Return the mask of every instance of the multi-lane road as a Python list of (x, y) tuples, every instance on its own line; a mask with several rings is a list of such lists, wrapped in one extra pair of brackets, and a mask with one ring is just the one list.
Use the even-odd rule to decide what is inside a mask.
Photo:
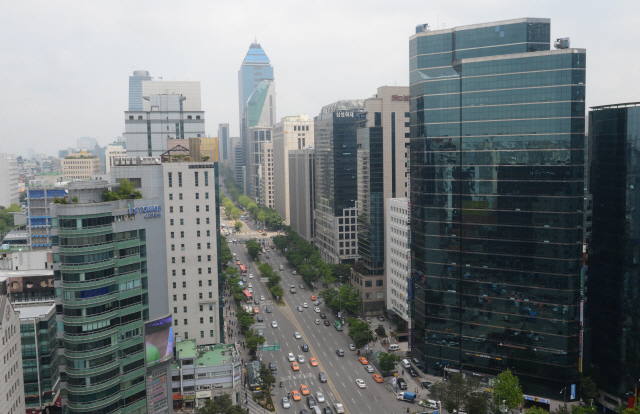
[[(283, 382), (283, 387), (275, 386), (273, 399), (278, 413), (294, 412), (296, 414), (305, 409), (311, 413), (306, 403), (306, 396), (302, 396), (302, 401), (292, 401), (291, 409), (283, 409), (281, 402), (282, 397), (294, 390), (300, 391), (300, 385), (306, 385), (314, 397), (317, 392), (322, 393), (326, 400), (320, 407), (330, 406), (335, 414), (334, 402), (342, 402), (346, 414), (369, 413), (404, 413), (408, 407), (414, 412), (420, 409), (419, 405), (397, 401), (394, 393), (390, 392), (385, 384), (375, 382), (371, 373), (366, 372), (355, 351), (349, 350), (350, 339), (345, 331), (337, 331), (333, 325), (335, 319), (329, 309), (323, 303), (318, 308), (325, 313), (331, 326), (325, 326), (310, 297), (313, 293), (307, 286), (300, 288), (304, 283), (300, 277), (292, 273), (293, 269), (279, 251), (270, 251), (268, 260), (264, 254), (259, 259), (269, 263), (282, 277), (282, 285), (285, 292), (285, 306), (277, 306), (272, 300), (266, 285), (260, 282), (256, 264), (251, 261), (244, 244), (229, 244), (230, 249), (242, 263), (250, 266), (247, 272), (255, 277), (247, 280), (252, 286), (254, 298), (265, 297), (266, 301), (261, 301), (258, 307), (264, 319), (264, 337), (268, 344), (280, 343), (281, 351), (259, 352), (264, 363), (275, 362), (277, 366), (277, 380)], [(263, 240), (268, 243), (271, 239), (244, 227), (250, 234), (239, 234), (227, 236), (228, 240), (244, 241), (254, 236), (261, 242)], [(293, 371), (287, 356), (290, 351), (297, 357), (303, 354), (305, 362), (299, 364), (301, 370)], [(327, 375), (328, 382), (320, 383), (318, 375), (321, 371)], [(363, 379), (367, 388), (359, 388), (356, 383), (356, 379)], [(315, 357), (319, 365), (313, 368), (309, 362), (310, 357)], [(289, 292), (289, 285), (295, 285), (297, 293), (293, 294)], [(305, 303), (309, 304), (301, 313), (296, 309)], [(344, 356), (340, 357), (336, 353), (337, 348), (344, 350)], [(303, 343), (309, 346), (309, 352), (303, 352), (302, 347)], [(278, 328), (271, 328), (271, 321), (277, 321)], [(301, 339), (294, 339), (295, 331), (300, 333)], [(266, 307), (272, 308), (272, 313), (266, 313)], [(321, 319), (320, 325), (315, 325), (315, 319)], [(284, 268), (283, 272), (278, 270), (281, 264)], [(411, 387), (414, 382), (407, 378)]]

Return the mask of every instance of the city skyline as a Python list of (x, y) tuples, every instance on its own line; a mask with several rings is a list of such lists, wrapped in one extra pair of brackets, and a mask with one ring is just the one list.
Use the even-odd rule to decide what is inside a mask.
[[(277, 71), (279, 111), (275, 118), (303, 113), (316, 116), (325, 103), (353, 97), (369, 98), (373, 87), (383, 85), (407, 86), (409, 55), (405, 40), (415, 25), (428, 22), (433, 30), (445, 24), (447, 28), (484, 21), (494, 21), (531, 16), (550, 16), (552, 23), (551, 40), (571, 35), (571, 43), (590, 50), (586, 107), (636, 100), (640, 87), (634, 84), (625, 84), (622, 67), (609, 64), (638, 42), (631, 22), (640, 14), (639, 7), (618, 8), (590, 14), (588, 2), (577, 10), (569, 4), (540, 1), (523, 5), (507, 2), (495, 2), (484, 8), (455, 6), (425, 7), (417, 15), (414, 5), (384, 2), (362, 11), (357, 4), (323, 8), (308, 4), (297, 5), (295, 9), (283, 4), (260, 13), (246, 16), (238, 6), (201, 3), (198, 16), (189, 16), (193, 28), (187, 31), (161, 30), (162, 24), (141, 31), (132, 23), (139, 12), (149, 12), (147, 1), (128, 5), (130, 13), (122, 13), (123, 3), (84, 3), (69, 13), (69, 5), (63, 2), (54, 7), (45, 2), (28, 10), (21, 4), (9, 4), (11, 18), (3, 25), (7, 33), (16, 33), (26, 14), (36, 29), (21, 36), (3, 36), (3, 47), (10, 59), (3, 62), (0, 71), (9, 100), (3, 101), (0, 110), (11, 122), (1, 137), (5, 152), (26, 156), (28, 146), (50, 155), (57, 155), (57, 149), (73, 146), (76, 139), (83, 136), (95, 137), (104, 146), (123, 133), (122, 114), (128, 107), (128, 80), (135, 70), (147, 70), (157, 80), (200, 81), (202, 85), (202, 108), (209, 116), (207, 135), (216, 136), (215, 124), (230, 123), (230, 136), (238, 136), (237, 69), (251, 43), (257, 40), (264, 48)], [(192, 12), (191, 8), (167, 7), (153, 10), (153, 18), (160, 23)], [(377, 49), (342, 47), (346, 39), (366, 37)], [(612, 42), (593, 28), (613, 25), (617, 28), (619, 42)], [(173, 44), (181, 49), (171, 60), (156, 51), (159, 47), (170, 50)], [(228, 17), (215, 26), (204, 24), (209, 17), (222, 14)], [(201, 38), (214, 39), (213, 46), (202, 48)], [(32, 126), (27, 130), (17, 128), (26, 121)], [(312, 13), (313, 19), (299, 18)], [(30, 122), (35, 115), (41, 122)], [(259, 8), (260, 3), (254, 1), (253, 8)], [(373, 66), (377, 70), (362, 70)]]

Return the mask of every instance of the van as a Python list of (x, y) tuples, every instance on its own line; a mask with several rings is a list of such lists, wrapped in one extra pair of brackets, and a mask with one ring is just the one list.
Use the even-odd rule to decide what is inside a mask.
[(401, 348), (396, 344), (393, 344), (389, 345), (389, 351), (397, 351)]
[(284, 266), (283, 265), (279, 265), (279, 270), (282, 271), (284, 270)]
[(322, 414), (322, 412), (319, 406), (318, 405), (314, 405), (311, 409), (313, 410), (313, 414)]
[(405, 359), (404, 358), (401, 362), (403, 367), (406, 369), (412, 368), (411, 367), (409, 360)]

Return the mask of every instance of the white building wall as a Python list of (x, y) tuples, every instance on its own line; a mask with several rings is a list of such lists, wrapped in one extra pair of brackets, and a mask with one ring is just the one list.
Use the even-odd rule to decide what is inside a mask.
[(9, 207), (11, 203), (19, 203), (19, 173), (17, 161), (15, 156), (7, 154), (0, 154), (0, 206)]
[(274, 183), (275, 189), (274, 208), (284, 220), (286, 225), (290, 225), (291, 221), (289, 185), (290, 180), (289, 169), (289, 150), (299, 150), (314, 145), (314, 121), (309, 119), (308, 115), (298, 115), (300, 116), (283, 117), (280, 122), (275, 125), (272, 139), (273, 143), (274, 157)]
[[(182, 95), (186, 98), (183, 102), (183, 111), (201, 111), (201, 89), (199, 81), (155, 81), (142, 81), (142, 95), (143, 97), (147, 96), (165, 94), (177, 94)], [(151, 105), (149, 101), (143, 99), (143, 111), (150, 111)]]
[(385, 249), (387, 284), (386, 307), (392, 310), (409, 323), (410, 319), (408, 312), (408, 282), (410, 275), (410, 231), (409, 198), (387, 198), (385, 220), (386, 232)]
[(0, 351), (2, 362), (0, 365), (0, 406), (2, 414), (24, 414), (26, 409), (25, 406), (22, 360), (20, 332), (20, 328), (19, 311), (15, 310), (12, 305), (7, 294), (8, 290), (8, 278), (3, 278), (0, 282), (0, 303), (3, 307), (0, 311)]
[(114, 164), (114, 159), (125, 158), (127, 155), (127, 151), (123, 146), (117, 145), (108, 145), (105, 149), (105, 173), (110, 174), (111, 169)]

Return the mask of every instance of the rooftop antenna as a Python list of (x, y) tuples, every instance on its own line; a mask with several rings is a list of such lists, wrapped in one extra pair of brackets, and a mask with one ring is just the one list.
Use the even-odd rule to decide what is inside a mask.
[(254, 35), (254, 43), (257, 43), (257, 35)]

